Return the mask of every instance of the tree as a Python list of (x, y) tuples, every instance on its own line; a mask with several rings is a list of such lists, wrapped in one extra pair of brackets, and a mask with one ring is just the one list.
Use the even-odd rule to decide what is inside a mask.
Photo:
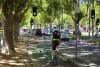
[[(27, 6), (29, 2), (29, 0), (2, 0), (2, 12), (4, 16), (3, 21), (4, 19), (4, 41), (6, 42), (4, 42), (7, 47), (8, 45), (8, 50), (7, 48), (8, 54), (16, 53), (14, 52), (16, 52), (15, 49), (14, 44), (15, 46), (15, 42), (17, 42), (19, 33), (19, 26), (20, 22), (23, 17), (24, 13), (27, 11), (28, 7)], [(3, 52), (3, 50), (2, 49), (2, 52), (5, 53), (7, 52)]]

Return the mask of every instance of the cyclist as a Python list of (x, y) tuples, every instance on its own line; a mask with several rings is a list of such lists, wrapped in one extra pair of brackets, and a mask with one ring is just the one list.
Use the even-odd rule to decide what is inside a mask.
[(56, 54), (56, 48), (59, 46), (61, 34), (60, 33), (57, 29), (57, 27), (55, 27), (53, 32), (52, 39), (52, 61), (55, 56)]

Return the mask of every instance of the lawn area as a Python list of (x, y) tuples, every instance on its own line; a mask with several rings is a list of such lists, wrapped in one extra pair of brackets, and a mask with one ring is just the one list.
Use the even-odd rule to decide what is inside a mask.
[[(89, 36), (88, 35), (86, 35), (86, 33), (83, 34), (80, 36), (80, 39), (82, 39), (82, 40), (88, 40), (88, 43), (91, 43), (92, 44), (100, 45), (100, 38), (95, 38), (95, 37), (92, 37), (92, 36), (89, 38)], [(70, 38), (71, 38), (71, 40), (74, 40), (76, 38), (76, 35), (70, 34)], [(93, 39), (93, 40), (90, 40)], [(85, 35), (84, 34), (85, 34)]]
[(100, 39), (96, 39), (88, 41), (90, 43), (95, 44), (100, 46)]

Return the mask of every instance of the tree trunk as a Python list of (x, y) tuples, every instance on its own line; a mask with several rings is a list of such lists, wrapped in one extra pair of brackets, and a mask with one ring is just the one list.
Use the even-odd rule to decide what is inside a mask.
[(4, 34), (5, 40), (7, 43), (8, 47), (9, 51), (8, 49), (10, 55), (11, 54), (16, 52), (14, 46), (14, 36), (13, 31), (14, 33), (13, 28), (14, 30), (13, 25), (13, 21), (12, 23), (10, 22), (6, 22), (4, 25)]
[(4, 42), (5, 40), (4, 44), (5, 42), (4, 46), (4, 48), (6, 44), (9, 53), (15, 53), (16, 52), (15, 49), (14, 44), (15, 46), (15, 42), (17, 42), (19, 33), (19, 23), (16, 22), (22, 21), (21, 20), (23, 17), (25, 13), (28, 9), (27, 6), (29, 2), (29, 0), (24, 0), (20, 3), (19, 1), (11, 0), (4, 0), (2, 4), (2, 10), (4, 17), (3, 21), (5, 22), (4, 27)]
[(17, 43), (18, 42), (19, 30), (19, 23), (15, 22), (14, 27), (14, 35), (13, 33), (14, 37), (14, 42)]

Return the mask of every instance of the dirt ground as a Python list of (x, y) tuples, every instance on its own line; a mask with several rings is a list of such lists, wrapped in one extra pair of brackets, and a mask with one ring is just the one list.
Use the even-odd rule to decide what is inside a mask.
[(30, 67), (31, 62), (30, 61), (27, 51), (26, 47), (27, 45), (26, 46), (27, 43), (33, 45), (36, 43), (39, 43), (33, 40), (28, 40), (26, 41), (22, 38), (20, 38), (18, 42), (15, 47), (16, 47), (15, 50), (16, 48), (16, 53), (12, 55), (5, 55), (0, 53), (0, 67)]

